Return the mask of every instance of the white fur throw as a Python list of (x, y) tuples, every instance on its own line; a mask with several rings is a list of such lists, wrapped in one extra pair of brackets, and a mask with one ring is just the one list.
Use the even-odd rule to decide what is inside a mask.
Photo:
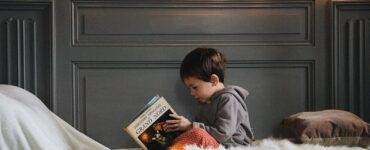
[[(229, 148), (228, 150), (367, 150), (363, 148), (357, 147), (336, 146), (325, 146), (309, 144), (295, 144), (287, 140), (286, 140), (265, 139), (264, 140), (257, 142), (256, 143), (249, 146), (245, 146)], [(211, 149), (197, 147), (196, 145), (188, 145), (184, 148), (187, 150), (213, 150)], [(223, 146), (217, 149), (220, 150), (226, 150)], [(370, 145), (367, 149), (370, 150)]]

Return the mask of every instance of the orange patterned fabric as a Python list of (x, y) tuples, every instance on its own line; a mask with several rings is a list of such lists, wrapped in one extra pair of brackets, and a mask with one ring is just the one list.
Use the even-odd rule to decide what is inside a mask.
[(219, 143), (206, 131), (204, 129), (198, 128), (193, 128), (183, 133), (176, 138), (173, 143), (169, 148), (169, 150), (184, 150), (186, 144), (187, 145), (196, 145), (199, 147), (207, 148), (211, 148), (215, 149), (219, 147)]

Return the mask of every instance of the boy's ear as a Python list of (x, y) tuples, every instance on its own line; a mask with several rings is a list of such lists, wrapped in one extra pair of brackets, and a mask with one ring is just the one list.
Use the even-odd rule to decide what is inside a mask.
[(219, 78), (216, 74), (212, 74), (210, 80), (210, 81), (212, 84), (213, 85), (217, 85), (219, 82)]

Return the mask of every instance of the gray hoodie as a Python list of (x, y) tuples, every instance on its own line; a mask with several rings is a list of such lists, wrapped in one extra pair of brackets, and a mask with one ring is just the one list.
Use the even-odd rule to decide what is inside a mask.
[(240, 87), (236, 86), (228, 86), (223, 89), (214, 93), (210, 99), (210, 103), (201, 103), (199, 106), (199, 110), (197, 115), (193, 123), (193, 127), (199, 127), (204, 129), (211, 135), (220, 143), (227, 147), (241, 145), (245, 145), (249, 144), (254, 140), (254, 136), (250, 124), (248, 112), (245, 101), (250, 92)]

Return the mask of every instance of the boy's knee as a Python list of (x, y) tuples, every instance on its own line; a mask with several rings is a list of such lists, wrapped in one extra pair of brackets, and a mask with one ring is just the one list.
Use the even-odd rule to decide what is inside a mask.
[(208, 132), (201, 128), (196, 127), (194, 128), (193, 128), (189, 130), (189, 134), (195, 136), (199, 137), (208, 136), (209, 135)]
[(219, 143), (205, 130), (201, 128), (193, 128), (180, 135), (176, 140), (175, 138), (175, 143), (171, 146), (170, 150), (177, 149), (184, 149), (185, 145), (196, 145), (200, 147), (209, 148), (217, 148), (219, 145)]
[(204, 146), (207, 145), (205, 146), (217, 147), (218, 145), (218, 144), (217, 140), (212, 137), (214, 136), (212, 136), (205, 130), (201, 128), (194, 128), (190, 130), (189, 134), (200, 143), (197, 143)]

